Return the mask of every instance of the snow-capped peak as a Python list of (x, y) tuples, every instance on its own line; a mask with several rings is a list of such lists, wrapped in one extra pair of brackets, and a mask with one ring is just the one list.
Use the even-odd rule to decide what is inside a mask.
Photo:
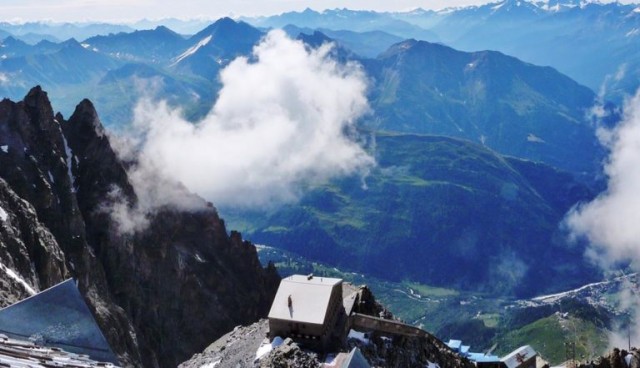
[(504, 0), (487, 5), (491, 6), (493, 12), (497, 11), (502, 8), (508, 3), (511, 2), (511, 6), (531, 6), (547, 12), (557, 12), (578, 7), (583, 8), (590, 4), (601, 4), (600, 0)]

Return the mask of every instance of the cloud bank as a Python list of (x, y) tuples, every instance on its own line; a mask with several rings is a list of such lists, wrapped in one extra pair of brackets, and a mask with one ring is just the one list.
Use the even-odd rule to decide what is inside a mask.
[[(608, 180), (607, 189), (591, 202), (577, 206), (567, 215), (566, 222), (574, 237), (585, 238), (589, 241), (590, 247), (586, 253), (605, 270), (611, 271), (621, 262), (630, 262), (633, 269), (640, 272), (640, 226), (638, 226), (638, 215), (640, 211), (640, 89), (634, 97), (627, 99), (624, 105), (623, 117), (620, 123), (612, 129), (600, 128), (598, 134), (600, 141), (609, 151), (609, 156), (605, 164), (604, 170)], [(610, 347), (627, 347), (628, 339), (639, 341), (640, 319), (638, 313), (640, 298), (637, 289), (637, 284), (628, 281), (618, 297), (619, 302), (618, 310), (628, 312), (628, 321), (614, 329), (609, 338)], [(629, 337), (627, 331), (634, 331)]]
[(191, 191), (220, 206), (265, 206), (297, 199), (306, 186), (342, 175), (365, 174), (375, 161), (359, 143), (354, 130), (356, 121), (369, 111), (366, 95), (367, 80), (360, 66), (354, 63), (341, 64), (329, 58), (330, 44), (311, 51), (300, 42), (289, 39), (282, 31), (272, 31), (254, 49), (251, 58), (240, 57), (229, 64), (220, 74), (222, 85), (217, 102), (207, 116), (196, 124), (186, 121), (178, 111), (173, 110), (164, 102), (141, 101), (135, 109), (134, 126), (140, 137), (137, 153), (138, 164), (130, 174), (139, 196), (154, 193), (148, 202), (166, 205), (191, 206), (181, 202), (180, 187), (166, 184), (172, 181), (180, 181)]
[(602, 128), (598, 130), (599, 140), (609, 149), (609, 156), (604, 168), (608, 181), (607, 189), (591, 202), (574, 208), (567, 217), (567, 223), (576, 237), (585, 237), (592, 245), (590, 255), (605, 267), (619, 261), (631, 260), (635, 269), (640, 269), (640, 227), (637, 219), (640, 212), (640, 90), (636, 95), (626, 101), (622, 121), (613, 129)]

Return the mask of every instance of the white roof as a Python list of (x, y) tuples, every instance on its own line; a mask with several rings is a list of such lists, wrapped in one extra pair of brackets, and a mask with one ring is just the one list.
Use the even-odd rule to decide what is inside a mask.
[(459, 340), (450, 339), (448, 343), (447, 344), (450, 348), (457, 351), (458, 350), (461, 348), (462, 342), (463, 341)]
[(523, 363), (523, 362), (528, 360), (537, 355), (536, 351), (529, 345), (525, 345), (517, 349), (508, 355), (502, 358), (501, 361), (509, 368), (513, 368), (517, 367)]
[[(292, 275), (282, 280), (279, 287), (269, 313), (269, 318), (273, 319), (288, 320), (296, 322), (302, 322), (314, 324), (324, 324), (326, 314), (330, 299), (331, 293), (334, 287), (342, 283), (342, 279), (319, 277), (311, 277), (300, 275)], [(289, 309), (288, 302), (289, 295), (293, 306)]]

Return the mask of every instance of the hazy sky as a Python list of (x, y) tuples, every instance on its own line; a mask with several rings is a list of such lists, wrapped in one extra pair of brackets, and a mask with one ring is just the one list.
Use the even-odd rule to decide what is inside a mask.
[(308, 7), (317, 10), (341, 8), (377, 10), (409, 10), (419, 7), (427, 9), (440, 9), (448, 7), (499, 1), (476, 0), (369, 0), (224, 0), (77, 0), (0, 0), (0, 20), (38, 20), (71, 21), (96, 20), (109, 21), (134, 21), (144, 18), (155, 19), (172, 17), (185, 18), (195, 18), (200, 17), (214, 19), (222, 16), (259, 15), (271, 15), (294, 10), (302, 10)]

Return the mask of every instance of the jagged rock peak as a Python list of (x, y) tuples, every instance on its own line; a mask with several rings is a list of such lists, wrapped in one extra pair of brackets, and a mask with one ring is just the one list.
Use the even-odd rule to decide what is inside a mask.
[(87, 133), (92, 133), (99, 137), (105, 136), (105, 130), (98, 116), (98, 114), (92, 102), (88, 99), (83, 99), (76, 107), (69, 121), (70, 124), (79, 124), (76, 130), (83, 131), (90, 129)]
[(62, 123), (62, 127), (70, 150), (75, 157), (72, 161), (72, 169), (75, 179), (74, 185), (78, 190), (80, 205), (89, 208), (100, 207), (100, 201), (104, 201), (110, 191), (117, 187), (131, 205), (136, 202), (134, 187), (130, 184), (124, 165), (118, 157), (111, 144), (93, 103), (89, 99), (84, 99), (76, 107), (69, 120)]
[(30, 90), (26, 95), (24, 100), (27, 106), (34, 107), (40, 105), (46, 104), (50, 108), (51, 108), (47, 93), (47, 92), (43, 91), (40, 85), (37, 85)]
[[(23, 102), (31, 124), (37, 127), (38, 131), (34, 132), (39, 138), (35, 143), (39, 145), (48, 139), (52, 142), (58, 152), (64, 152), (64, 146), (61, 129), (59, 122), (54, 118), (53, 109), (47, 93), (38, 85), (30, 90), (25, 97)], [(48, 149), (49, 143), (41, 148)], [(37, 150), (38, 147), (29, 147), (33, 150)]]
[[(81, 291), (114, 351), (124, 366), (173, 367), (236, 325), (250, 323), (266, 315), (279, 280), (273, 267), (265, 269), (260, 265), (255, 247), (242, 239), (239, 233), (229, 234), (213, 206), (194, 212), (164, 207), (155, 212), (143, 214), (149, 225), (133, 234), (122, 234), (112, 213), (113, 193), (115, 187), (133, 209), (138, 200), (124, 165), (115, 152), (93, 104), (88, 100), (82, 100), (68, 121), (60, 114), (55, 115), (45, 91), (36, 86), (18, 104), (7, 99), (0, 103), (0, 260), (37, 291), (69, 275), (77, 279)], [(3, 283), (0, 279), (0, 299), (15, 300), (23, 298), (29, 291), (20, 285)]]

